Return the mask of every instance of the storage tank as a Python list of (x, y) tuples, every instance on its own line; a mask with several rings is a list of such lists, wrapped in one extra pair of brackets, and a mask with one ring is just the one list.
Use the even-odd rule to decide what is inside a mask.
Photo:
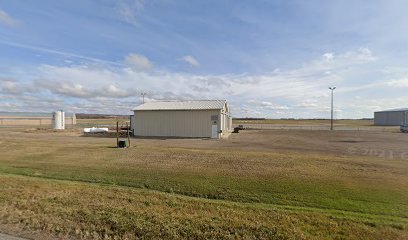
[(72, 125), (76, 125), (76, 115), (77, 114), (73, 113), (72, 118)]
[(61, 129), (61, 130), (65, 129), (65, 113), (61, 110), (53, 113), (52, 123), (53, 127), (53, 129)]

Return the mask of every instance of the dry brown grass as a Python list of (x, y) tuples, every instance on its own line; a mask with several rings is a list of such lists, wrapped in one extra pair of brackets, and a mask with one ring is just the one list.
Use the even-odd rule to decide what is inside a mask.
[[(266, 124), (287, 125), (296, 125), (300, 126), (305, 125), (330, 125), (330, 120), (325, 120), (303, 119), (298, 120), (282, 119), (266, 119), (264, 120), (234, 120), (233, 123), (236, 124)], [(334, 122), (335, 126), (371, 126), (374, 124), (373, 120), (348, 119), (344, 120), (335, 120)]]
[(4, 184), (0, 185), (1, 194), (0, 201), (0, 213), (1, 223), (16, 224), (44, 234), (52, 234), (58, 238), (66, 238), (71, 237), (95, 239), (101, 238), (108, 239), (122, 238), (127, 239), (144, 238), (151, 239), (155, 238), (174, 239), (185, 238), (196, 239), (219, 238), (226, 239), (235, 238), (258, 239), (303, 239), (320, 238), (375, 239), (402, 239), (408, 237), (407, 233), (401, 230), (401, 226), (386, 225), (333, 216), (301, 210), (285, 210), (269, 206), (258, 206), (220, 201), (215, 201), (184, 197), (145, 190), (130, 189), (117, 187), (49, 180), (44, 180), (33, 178), (0, 175), (0, 179)]
[(129, 117), (120, 117), (116, 118), (112, 118), (94, 119), (77, 119), (77, 125), (78, 127), (95, 126), (101, 126), (105, 125), (112, 126), (116, 126), (116, 121), (119, 121), (119, 124), (124, 125), (125, 125), (127, 121), (128, 123), (130, 122)]
[[(408, 220), (408, 165), (406, 159), (343, 153), (338, 147), (347, 144), (374, 147), (383, 145), (395, 150), (404, 145), (403, 135), (350, 134), (340, 133), (336, 136), (315, 132), (312, 139), (309, 132), (272, 131), (267, 133), (257, 131), (236, 135), (225, 141), (201, 140), (173, 140), (135, 139), (131, 149), (114, 149), (114, 140), (101, 138), (82, 138), (76, 129), (65, 132), (44, 130), (0, 129), (2, 135), (0, 165), (0, 218), (3, 224), (12, 224), (45, 233), (51, 233), (61, 237), (73, 236), (80, 237), (161, 238), (221, 238), (324, 239), (330, 238), (365, 239), (407, 239)], [(263, 139), (264, 146), (256, 148), (243, 146), (257, 143)], [(304, 148), (315, 149), (304, 155)], [(401, 138), (400, 142), (390, 142), (394, 138)], [(340, 141), (332, 142), (331, 137)]]

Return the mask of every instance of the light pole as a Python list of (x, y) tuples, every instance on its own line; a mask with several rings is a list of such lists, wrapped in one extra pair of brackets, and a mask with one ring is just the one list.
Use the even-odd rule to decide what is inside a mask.
[(334, 111), (333, 108), (333, 100), (334, 90), (336, 89), (335, 85), (334, 87), (329, 87), (329, 88), (331, 91), (331, 125), (330, 130), (333, 130), (333, 114), (334, 116), (333, 111)]
[(145, 101), (144, 102), (144, 98), (147, 93), (146, 92), (142, 92), (141, 94), (143, 99), (143, 105)]

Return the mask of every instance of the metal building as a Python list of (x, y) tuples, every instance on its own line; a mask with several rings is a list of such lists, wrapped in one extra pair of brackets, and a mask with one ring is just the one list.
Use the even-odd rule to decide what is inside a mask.
[(408, 108), (401, 108), (399, 109), (394, 109), (382, 111), (375, 112), (374, 115), (374, 125), (391, 126), (398, 126), (402, 124), (403, 123), (407, 123), (408, 117)]
[(232, 127), (232, 120), (226, 100), (193, 100), (191, 101), (158, 101), (145, 103), (135, 108), (134, 110), (133, 132), (134, 136), (170, 137), (189, 137), (220, 138), (229, 134)]

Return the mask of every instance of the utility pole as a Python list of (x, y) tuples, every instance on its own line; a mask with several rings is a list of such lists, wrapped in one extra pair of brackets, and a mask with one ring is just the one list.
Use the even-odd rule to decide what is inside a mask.
[(147, 93), (146, 92), (142, 92), (141, 94), (143, 99), (143, 103), (144, 105), (145, 101), (144, 99), (146, 94), (147, 96)]
[(329, 87), (329, 88), (331, 91), (331, 125), (330, 129), (332, 132), (333, 128), (333, 124), (334, 110), (334, 105), (333, 101), (334, 91), (336, 89), (335, 85), (334, 87)]

